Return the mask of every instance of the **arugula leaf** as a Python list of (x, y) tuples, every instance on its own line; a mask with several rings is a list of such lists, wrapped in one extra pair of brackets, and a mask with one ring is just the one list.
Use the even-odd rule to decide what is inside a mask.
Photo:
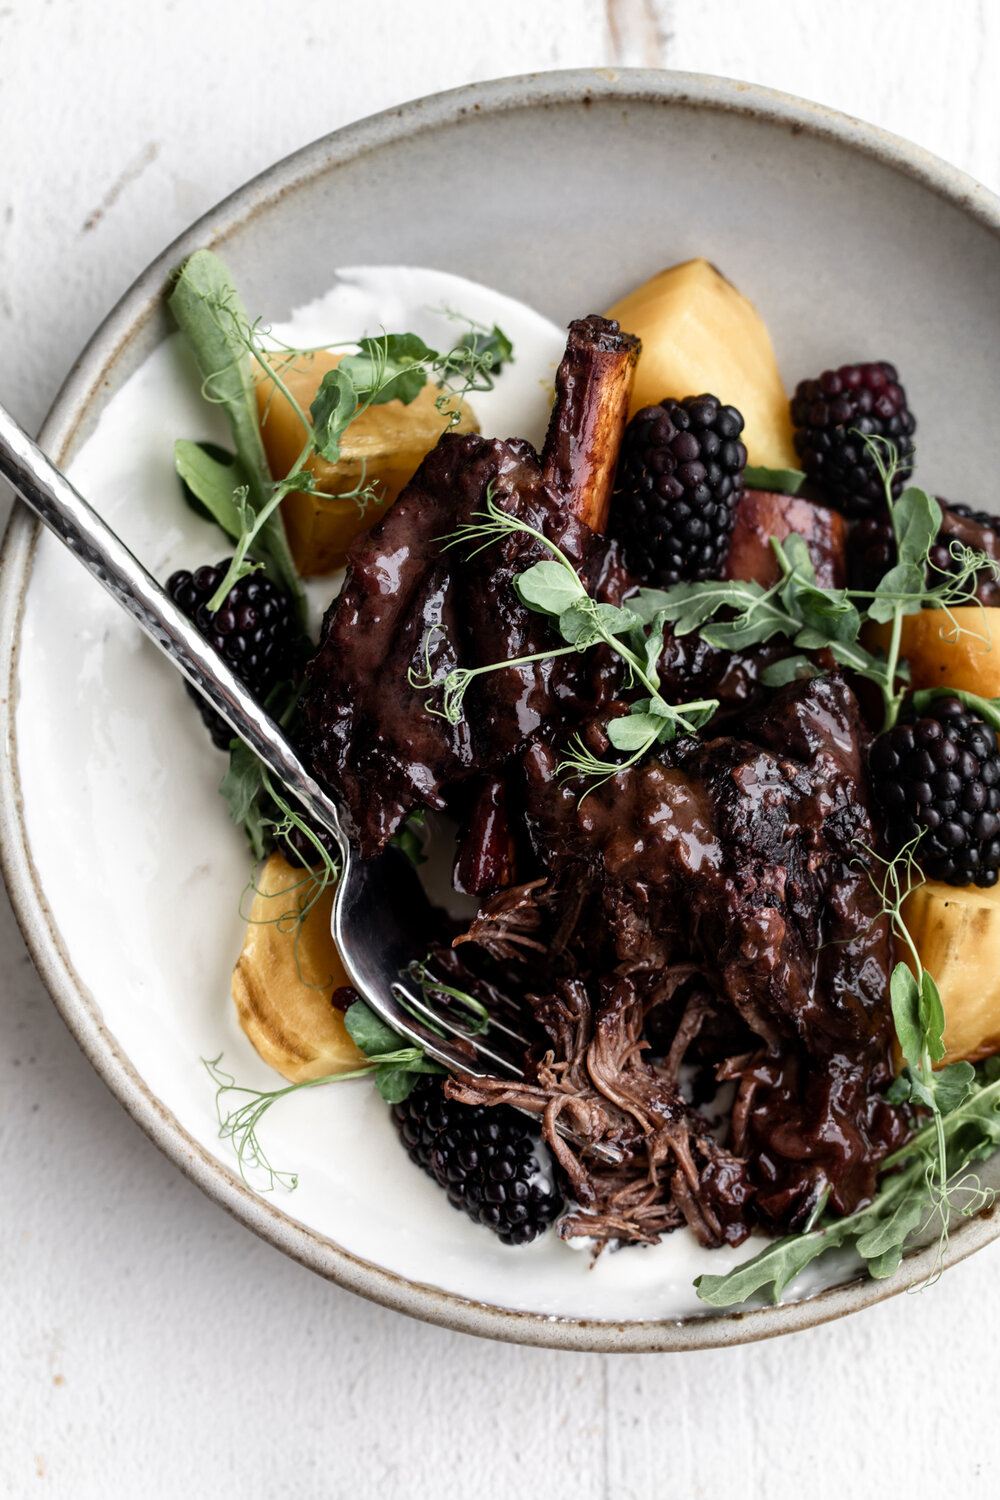
[(772, 538), (772, 546), (784, 573), (795, 573), (801, 583), (815, 585), (816, 581), (815, 569), (807, 542), (802, 535), (792, 532), (783, 541)]
[(856, 1237), (856, 1247), (859, 1254), (868, 1261), (869, 1272), (875, 1280), (894, 1274), (901, 1262), (904, 1246), (909, 1236), (920, 1227), (927, 1213), (927, 1202), (919, 1193), (909, 1197), (901, 1194), (884, 1218), (876, 1220), (870, 1229)]
[(796, 496), (806, 478), (805, 472), (793, 469), (776, 469), (760, 466), (746, 465), (744, 472), (745, 488)]
[(752, 1258), (725, 1275), (700, 1275), (694, 1283), (699, 1298), (710, 1305), (724, 1307), (743, 1303), (770, 1286), (773, 1303), (778, 1303), (787, 1287), (814, 1259), (843, 1243), (847, 1233), (833, 1224), (828, 1227), (780, 1239)]

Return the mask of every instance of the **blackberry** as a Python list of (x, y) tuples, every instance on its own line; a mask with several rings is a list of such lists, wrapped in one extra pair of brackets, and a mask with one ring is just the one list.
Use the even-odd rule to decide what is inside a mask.
[(612, 531), (623, 544), (629, 568), (646, 583), (667, 587), (683, 579), (696, 580), (719, 576), (727, 558), (736, 512), (743, 490), (747, 451), (740, 438), (745, 420), (733, 406), (723, 406), (715, 396), (706, 394), (677, 401), (669, 399), (640, 410), (630, 421), (623, 439), (612, 509)]
[(444, 1189), (452, 1205), (497, 1234), (505, 1244), (526, 1245), (547, 1229), (562, 1207), (560, 1195), (545, 1185), (536, 1155), (536, 1140), (517, 1113), (506, 1107), (467, 1106), (446, 1098), (440, 1078), (421, 1078), (405, 1101), (392, 1106), (392, 1118), (410, 1157)]
[(875, 741), (869, 754), (874, 790), (885, 811), (890, 839), (897, 849), (919, 835), (916, 856), (926, 875), (953, 885), (996, 885), (1000, 868), (1000, 754), (995, 730), (976, 712), (951, 696), (933, 699), (923, 716), (901, 721)]
[(860, 590), (874, 590), (884, 575), (894, 566), (897, 559), (897, 550), (893, 525), (887, 514), (867, 517), (857, 522), (850, 534), (848, 550), (848, 572), (850, 588)]
[[(884, 362), (845, 365), (799, 384), (791, 403), (795, 447), (806, 475), (820, 487), (831, 504), (849, 517), (875, 514), (885, 508), (884, 486), (876, 464), (861, 435), (884, 438), (892, 443), (900, 460), (907, 460), (913, 452), (912, 435), (916, 426), (894, 366)], [(900, 494), (913, 465), (903, 462), (893, 479), (892, 496)]]
[[(209, 612), (208, 603), (223, 580), (232, 559), (224, 559), (215, 566), (201, 566), (193, 572), (180, 569), (169, 578), (166, 587), (171, 598), (225, 660), (258, 701), (263, 703), (275, 684), (293, 675), (299, 658), (300, 640), (289, 598), (282, 589), (258, 570), (234, 584), (218, 612)], [(187, 685), (216, 747), (226, 750), (234, 736), (230, 728), (191, 685)]]
[[(897, 552), (893, 527), (888, 515), (866, 517), (855, 524), (851, 532), (848, 553), (848, 570), (850, 587), (861, 590), (874, 590), (884, 575), (896, 562)], [(944, 525), (929, 552), (928, 582), (932, 585), (941, 583), (941, 573), (958, 573), (959, 566), (950, 549), (954, 537)], [(944, 512), (972, 522), (1000, 534), (1000, 519), (960, 504), (953, 504), (937, 497)], [(995, 605), (999, 602), (997, 585), (991, 570), (985, 569), (977, 577), (975, 596), (985, 605)]]

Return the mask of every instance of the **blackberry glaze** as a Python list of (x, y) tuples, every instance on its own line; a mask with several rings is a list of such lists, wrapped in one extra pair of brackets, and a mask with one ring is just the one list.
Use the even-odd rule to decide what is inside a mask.
[(694, 580), (719, 576), (727, 558), (736, 512), (743, 489), (747, 452), (740, 438), (744, 423), (741, 413), (708, 394), (677, 401), (669, 399), (639, 410), (628, 425), (623, 440), (611, 513), (611, 531), (623, 543), (630, 568), (646, 583), (666, 587), (683, 579)]
[[(259, 702), (263, 703), (274, 685), (294, 675), (300, 657), (300, 639), (290, 600), (281, 588), (259, 571), (234, 583), (220, 609), (212, 613), (207, 605), (223, 580), (231, 559), (223, 559), (215, 567), (203, 566), (192, 572), (180, 569), (167, 580), (167, 593), (226, 662)], [(222, 718), (190, 684), (185, 684), (208, 729), (215, 746), (226, 751), (234, 735)]]
[(419, 1080), (407, 1099), (392, 1106), (392, 1119), (410, 1158), (442, 1186), (453, 1206), (494, 1232), (503, 1242), (512, 1245), (526, 1245), (547, 1229), (562, 1207), (561, 1197), (540, 1183), (534, 1138), (516, 1112), (504, 1107), (467, 1106), (446, 1098), (440, 1078), (430, 1077)]
[[(801, 381), (791, 402), (795, 446), (804, 472), (821, 489), (830, 504), (852, 518), (876, 514), (885, 509), (884, 486), (876, 464), (862, 437), (881, 437), (893, 443), (899, 460), (907, 460), (913, 451), (912, 437), (916, 424), (894, 366), (884, 361), (875, 363), (854, 364), (823, 372), (817, 379)], [(902, 462), (891, 487), (894, 498), (901, 492), (913, 465)]]
[(891, 844), (898, 849), (917, 836), (916, 858), (927, 876), (959, 887), (973, 883), (985, 888), (996, 884), (1000, 870), (1000, 751), (995, 730), (957, 697), (933, 699), (923, 716), (902, 720), (875, 741), (869, 755), (875, 793), (884, 810)]

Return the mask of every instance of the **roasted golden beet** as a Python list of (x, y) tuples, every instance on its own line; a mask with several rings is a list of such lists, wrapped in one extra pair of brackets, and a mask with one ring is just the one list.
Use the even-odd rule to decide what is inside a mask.
[[(371, 527), (391, 504), (450, 423), (448, 413), (437, 408), (440, 389), (429, 382), (410, 405), (397, 400), (368, 408), (351, 423), (341, 444), (341, 457), (334, 465), (317, 455), (307, 463), (322, 494), (295, 492), (284, 498), (282, 511), (296, 568), (305, 576), (329, 573), (344, 565), (347, 548), (355, 536)], [(264, 369), (256, 389), (262, 437), (272, 476), (280, 479), (289, 473), (304, 447), (306, 432), (298, 414)], [(303, 410), (307, 411), (326, 372), (338, 364), (340, 356), (320, 351), (281, 371), (282, 381)], [(364, 505), (345, 495), (367, 481), (377, 484), (377, 500)], [(454, 432), (479, 431), (468, 402), (464, 402)]]
[(332, 887), (323, 891), (300, 921), (300, 907), (311, 898), (314, 888), (310, 872), (291, 866), (279, 853), (273, 853), (259, 873), (244, 945), (233, 974), (232, 993), (241, 1027), (263, 1060), (293, 1083), (362, 1067), (365, 1059), (348, 1035), (342, 1014), (330, 1004), (333, 990), (349, 982), (331, 933)]
[[(900, 649), (901, 656), (909, 662), (913, 690), (944, 686), (973, 693), (986, 698), (1000, 697), (1000, 608), (973, 605), (952, 609), (949, 613), (942, 610), (924, 610), (903, 618)], [(866, 627), (866, 641), (871, 645), (886, 651), (891, 635), (891, 624)]]
[(631, 412), (669, 397), (677, 399), (708, 392), (739, 409), (745, 420), (743, 436), (750, 464), (778, 469), (799, 467), (793, 443), (789, 406), (767, 328), (752, 304), (705, 259), (698, 258), (663, 271), (617, 302), (607, 314), (620, 322), (622, 329), (637, 336), (643, 341), (631, 400)]
[(1000, 889), (960, 888), (929, 881), (907, 897), (902, 914), (926, 970), (934, 976), (940, 990), (946, 1018), (944, 1039), (948, 1051), (940, 1066), (964, 1058), (975, 1062), (1000, 1049)]

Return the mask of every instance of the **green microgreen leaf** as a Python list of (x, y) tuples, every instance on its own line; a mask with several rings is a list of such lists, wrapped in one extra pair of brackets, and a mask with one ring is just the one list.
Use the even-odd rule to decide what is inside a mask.
[(427, 367), (440, 357), (414, 333), (396, 333), (358, 340), (358, 353), (345, 356), (338, 367), (351, 381), (361, 404), (376, 405), (397, 399), (406, 404), (412, 402), (427, 383)]
[[(279, 1186), (291, 1192), (298, 1186), (298, 1174), (274, 1168), (260, 1140), (257, 1132), (266, 1114), (278, 1101), (301, 1091), (373, 1075), (382, 1095), (392, 1102), (405, 1098), (420, 1071), (441, 1071), (423, 1057), (418, 1048), (405, 1047), (372, 1058), (361, 1068), (292, 1083), (276, 1090), (258, 1090), (237, 1084), (234, 1077), (221, 1069), (222, 1054), (212, 1060), (202, 1059), (202, 1063), (216, 1087), (216, 1105), (220, 1139), (232, 1142), (242, 1180), (262, 1192), (270, 1192)], [(243, 1096), (243, 1102), (232, 1109), (228, 1107), (231, 1096)], [(262, 1180), (254, 1185), (250, 1173), (261, 1174)], [(406, 1075), (413, 1079), (407, 1088), (404, 1082)]]
[(412, 1091), (421, 1075), (431, 1073), (440, 1073), (444, 1070), (428, 1059), (417, 1057), (413, 1062), (391, 1063), (385, 1062), (378, 1065), (374, 1072), (374, 1081), (378, 1092), (386, 1102), (392, 1104), (404, 1101)]
[(908, 966), (900, 961), (893, 970), (890, 981), (890, 994), (893, 1018), (897, 1036), (904, 1059), (914, 1064), (918, 1062), (923, 1049), (923, 1034), (920, 1015), (920, 990), (916, 979)]
[[(760, 673), (761, 680), (765, 686), (777, 688), (798, 680), (806, 680), (821, 674), (820, 669), (804, 655), (796, 654), (778, 660), (765, 666)], [(802, 644), (801, 639), (796, 642)]]
[(558, 616), (558, 629), (564, 640), (582, 650), (601, 642), (609, 643), (609, 637), (625, 635), (639, 623), (639, 617), (631, 611), (608, 604), (596, 602), (584, 594)]
[[(935, 980), (928, 971), (924, 970), (921, 975), (919, 993), (919, 1022), (925, 1045), (932, 1061), (939, 1061), (945, 1054), (946, 1049), (943, 1039), (945, 1024), (945, 1013), (939, 990)], [(937, 1083), (940, 1084), (940, 1075), (936, 1075)]]
[(229, 810), (231, 821), (238, 826), (244, 823), (250, 808), (263, 788), (263, 771), (262, 764), (252, 750), (234, 736), (230, 752), (230, 761), (219, 788)]
[(190, 507), (204, 519), (214, 520), (229, 537), (238, 539), (241, 529), (241, 502), (248, 494), (248, 486), (242, 466), (236, 456), (213, 443), (178, 440), (174, 447), (175, 468), (182, 482), (182, 490)]
[(894, 618), (897, 612), (908, 614), (918, 612), (922, 608), (924, 591), (924, 568), (912, 562), (900, 561), (884, 574), (867, 609), (867, 617), (877, 623), (886, 623)]
[(416, 809), (409, 816), (389, 841), (401, 851), (415, 868), (427, 863), (427, 856), (424, 852), (425, 818), (424, 809)]
[[(221, 405), (229, 420), (245, 483), (246, 495), (232, 494), (236, 514), (224, 505), (219, 476), (213, 476), (211, 512), (236, 543), (233, 560), (208, 608), (217, 609), (233, 585), (259, 565), (250, 556), (262, 557), (267, 570), (295, 599), (301, 624), (305, 622), (305, 597), (289, 551), (280, 512), (281, 499), (293, 491), (316, 492), (316, 481), (308, 465), (314, 452), (336, 463), (347, 426), (368, 407), (397, 399), (409, 404), (433, 375), (439, 384), (438, 408), (450, 426), (460, 419), (463, 398), (469, 390), (489, 390), (499, 366), (513, 355), (510, 342), (499, 328), (487, 329), (464, 318), (470, 330), (454, 349), (440, 354), (411, 332), (362, 338), (325, 377), (308, 413), (303, 411), (283, 375), (300, 356), (313, 356), (317, 349), (294, 349), (264, 335), (258, 322), (251, 323), (224, 263), (210, 251), (197, 251), (181, 267), (169, 300), (171, 307), (195, 354), (207, 399)], [(269, 474), (258, 422), (255, 386), (261, 368), (301, 421), (306, 436), (298, 459), (286, 477), (276, 482)], [(372, 485), (362, 482), (351, 494), (363, 512), (376, 494)]]
[(202, 389), (207, 399), (220, 406), (228, 420), (247, 493), (247, 510), (240, 513), (240, 530), (222, 529), (242, 542), (221, 599), (239, 576), (246, 576), (243, 561), (250, 545), (241, 538), (253, 528), (257, 550), (264, 552), (271, 574), (290, 594), (303, 621), (305, 616), (304, 592), (288, 546), (281, 517), (274, 501), (275, 487), (269, 472), (259, 427), (254, 382), (253, 331), (245, 309), (224, 262), (212, 252), (200, 249), (185, 261), (176, 278), (167, 302), (193, 353), (202, 377)]
[(616, 749), (626, 752), (632, 752), (645, 749), (655, 743), (665, 726), (669, 721), (660, 716), (645, 712), (634, 712), (622, 717), (611, 719), (605, 727), (609, 740)]
[(394, 1051), (406, 1045), (401, 1037), (383, 1022), (363, 1000), (356, 1000), (345, 1013), (345, 1026), (356, 1046), (368, 1057)]
[(316, 448), (324, 459), (335, 464), (340, 456), (340, 443), (359, 406), (359, 394), (349, 374), (343, 367), (343, 363), (325, 373), (310, 408)]
[(936, 539), (942, 525), (942, 512), (939, 503), (923, 489), (912, 486), (907, 488), (893, 504), (891, 512), (899, 563), (914, 565), (920, 570), (920, 581), (917, 585), (917, 593), (922, 589), (924, 568), (929, 551)]
[(513, 362), (513, 347), (509, 339), (495, 323), (491, 328), (480, 327), (471, 329), (459, 339), (451, 352), (456, 373), (465, 373), (470, 379), (481, 379), (484, 373), (495, 375), (507, 364)]
[(597, 759), (577, 736), (559, 763), (560, 776), (603, 781), (634, 764), (659, 740), (671, 738), (680, 730), (692, 734), (719, 708), (717, 699), (678, 705), (667, 705), (659, 694), (658, 661), (662, 651), (662, 629), (667, 616), (657, 610), (667, 592), (642, 590), (623, 607), (592, 599), (568, 557), (551, 539), (497, 505), (492, 484), (487, 490), (485, 508), (443, 541), (446, 547), (475, 542), (471, 557), (508, 536), (523, 534), (540, 543), (552, 556), (524, 570), (514, 579), (514, 590), (524, 606), (553, 620), (566, 645), (524, 657), (475, 668), (455, 668), (436, 680), (430, 667), (431, 640), (443, 627), (433, 625), (425, 640), (425, 672), (410, 671), (409, 680), (414, 688), (443, 690), (443, 707), (437, 711), (429, 699), (425, 707), (455, 724), (462, 718), (464, 694), (476, 677), (484, 673), (522, 666), (602, 644), (614, 651), (628, 668), (629, 685), (644, 687), (650, 698), (632, 706), (632, 713), (652, 712), (649, 706), (655, 702), (655, 727), (647, 723), (644, 732), (616, 728), (614, 732), (642, 742), (625, 763)]
[[(796, 534), (771, 543), (782, 574), (778, 583), (767, 589), (753, 582), (715, 581), (682, 583), (666, 590), (642, 590), (628, 603), (645, 621), (658, 617), (672, 624), (677, 636), (698, 630), (709, 645), (739, 651), (784, 635), (800, 652), (829, 649), (836, 660), (877, 684), (883, 696), (886, 729), (895, 722), (908, 676), (906, 663), (900, 659), (902, 617), (928, 606), (950, 613), (961, 604), (974, 604), (977, 579), (983, 571), (1000, 578), (1000, 568), (984, 554), (952, 542), (952, 571), (944, 572), (931, 566), (929, 555), (940, 525), (940, 507), (925, 491), (911, 486), (894, 502), (891, 490), (902, 468), (893, 444), (864, 438), (882, 479), (897, 533), (900, 560), (874, 591), (831, 589), (818, 585), (806, 541)], [(889, 648), (885, 655), (873, 653), (858, 642), (865, 620), (893, 624)], [(771, 686), (787, 680), (772, 668)], [(961, 629), (952, 616), (955, 634)]]
[(546, 559), (535, 564), (516, 576), (513, 588), (526, 608), (558, 618), (577, 603), (589, 599), (583, 585), (573, 571), (568, 569), (559, 561)]
[(967, 1096), (976, 1076), (976, 1070), (970, 1062), (962, 1060), (934, 1073), (935, 1086), (934, 1093), (938, 1109), (945, 1115), (955, 1109)]
[(744, 482), (746, 488), (793, 496), (797, 495), (806, 478), (805, 472), (794, 469), (778, 469), (747, 465), (744, 471)]

